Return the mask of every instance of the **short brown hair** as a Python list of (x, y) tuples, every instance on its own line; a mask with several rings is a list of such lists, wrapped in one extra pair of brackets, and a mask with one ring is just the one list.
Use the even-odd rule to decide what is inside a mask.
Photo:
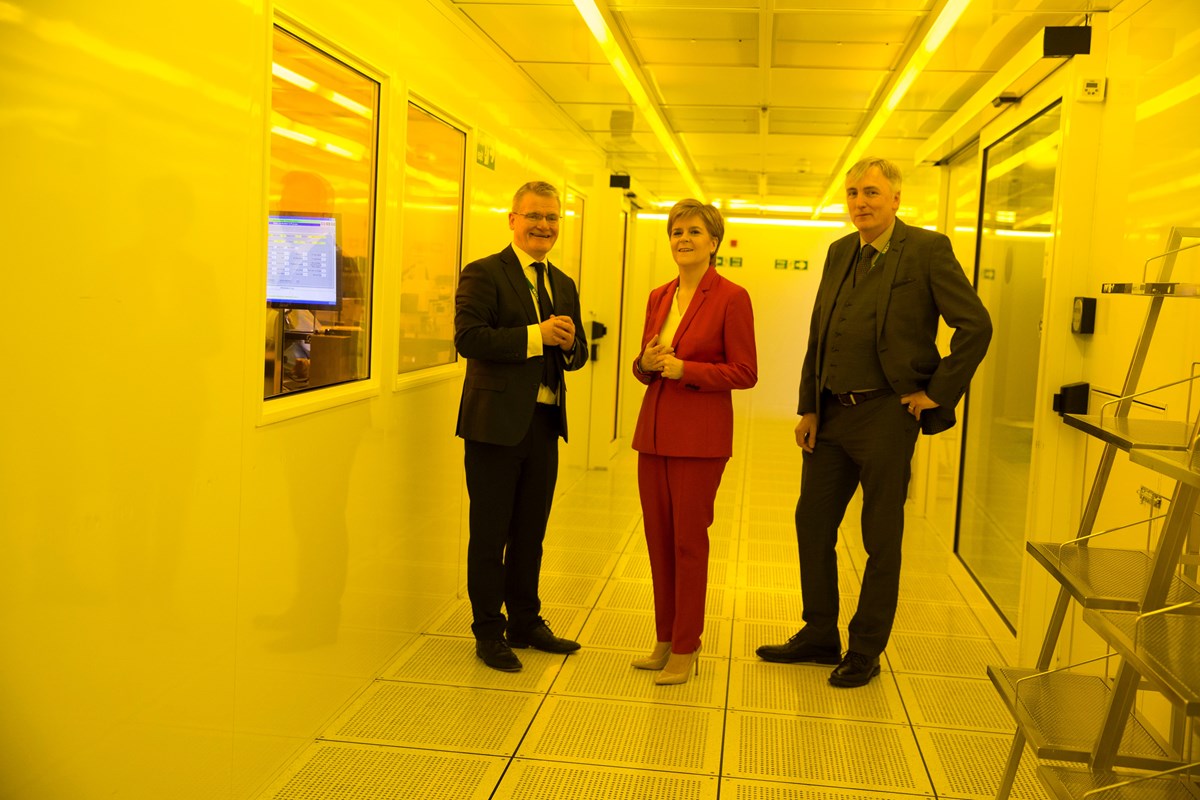
[(532, 181), (524, 184), (517, 190), (513, 198), (512, 205), (513, 212), (519, 206), (521, 198), (526, 194), (531, 193), (545, 197), (550, 197), (559, 202), (559, 193), (555, 186), (545, 181)]
[(701, 219), (709, 235), (717, 241), (717, 245), (710, 257), (710, 265), (716, 265), (716, 254), (719, 249), (724, 233), (724, 221), (720, 211), (710, 204), (705, 204), (695, 199), (690, 198), (678, 201), (669, 212), (667, 229), (669, 237), (677, 219), (695, 215)]
[(885, 159), (876, 157), (867, 157), (860, 160), (847, 171), (846, 176), (847, 183), (855, 183), (872, 167), (878, 167), (882, 174), (889, 182), (893, 191), (898, 193), (901, 189), (902, 177), (900, 169), (893, 163)]

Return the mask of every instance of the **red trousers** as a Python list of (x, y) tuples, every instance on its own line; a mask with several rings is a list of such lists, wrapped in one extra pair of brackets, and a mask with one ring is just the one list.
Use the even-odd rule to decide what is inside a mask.
[(640, 453), (638, 467), (639, 489), (653, 582), (657, 641), (672, 641), (672, 652), (689, 654), (699, 647), (704, 621), (709, 549), (708, 530), (714, 518), (714, 500), (728, 458), (693, 458), (660, 456)]

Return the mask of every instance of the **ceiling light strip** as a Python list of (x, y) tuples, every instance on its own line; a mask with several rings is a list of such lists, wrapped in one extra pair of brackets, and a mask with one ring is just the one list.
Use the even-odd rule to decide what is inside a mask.
[(614, 36), (606, 20), (594, 0), (573, 0), (574, 4), (631, 98), (642, 114), (694, 197), (702, 201), (706, 199), (697, 179), (681, 148), (667, 124), (660, 108), (651, 99), (648, 91)]
[(825, 205), (838, 193), (844, 190), (844, 175), (864, 154), (916, 79), (924, 69), (972, 0), (946, 0), (940, 11), (919, 45), (911, 54), (883, 101), (877, 105), (867, 126), (860, 134), (834, 174), (834, 178), (817, 206), (814, 219), (819, 217)]

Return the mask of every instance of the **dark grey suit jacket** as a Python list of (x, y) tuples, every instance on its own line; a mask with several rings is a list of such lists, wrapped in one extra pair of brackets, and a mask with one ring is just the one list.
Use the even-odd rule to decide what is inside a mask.
[[(954, 256), (949, 239), (943, 234), (909, 226), (897, 218), (888, 250), (874, 268), (883, 270), (876, 300), (876, 344), (882, 366), (892, 389), (899, 395), (924, 390), (940, 407), (922, 412), (921, 425), (923, 433), (932, 434), (952, 427), (956, 421), (954, 409), (986, 353), (992, 331), (990, 317)], [(831, 244), (816, 297), (799, 390), (798, 413), (819, 413), (825, 339), (839, 290), (857, 259), (860, 237), (857, 231)], [(954, 330), (948, 355), (942, 358), (936, 344), (939, 316)]]
[[(510, 244), (504, 251), (467, 264), (461, 272), (456, 296), (455, 347), (467, 361), (456, 434), (464, 439), (508, 446), (518, 444), (530, 427), (542, 374), (542, 359), (527, 357), (527, 327), (540, 321), (520, 260)], [(546, 276), (556, 315), (568, 315), (573, 319), (576, 332), (575, 346), (569, 354), (554, 348), (564, 370), (578, 370), (588, 360), (588, 347), (580, 316), (579, 298), (573, 279), (548, 262)], [(562, 437), (567, 438), (566, 403), (566, 382), (564, 378), (558, 390)]]

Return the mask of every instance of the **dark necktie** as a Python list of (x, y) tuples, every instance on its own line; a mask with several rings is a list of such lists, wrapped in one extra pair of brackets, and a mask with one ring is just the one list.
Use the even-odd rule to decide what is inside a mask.
[[(532, 265), (536, 274), (536, 293), (540, 319), (544, 321), (553, 315), (553, 301), (546, 288), (545, 277), (545, 263), (535, 261)], [(557, 356), (553, 351), (557, 347), (543, 347), (543, 372), (542, 383), (552, 391), (557, 393), (559, 386), (559, 372)]]
[(863, 279), (871, 267), (872, 259), (877, 251), (872, 245), (866, 244), (861, 248), (855, 270), (855, 284), (858, 285)]

